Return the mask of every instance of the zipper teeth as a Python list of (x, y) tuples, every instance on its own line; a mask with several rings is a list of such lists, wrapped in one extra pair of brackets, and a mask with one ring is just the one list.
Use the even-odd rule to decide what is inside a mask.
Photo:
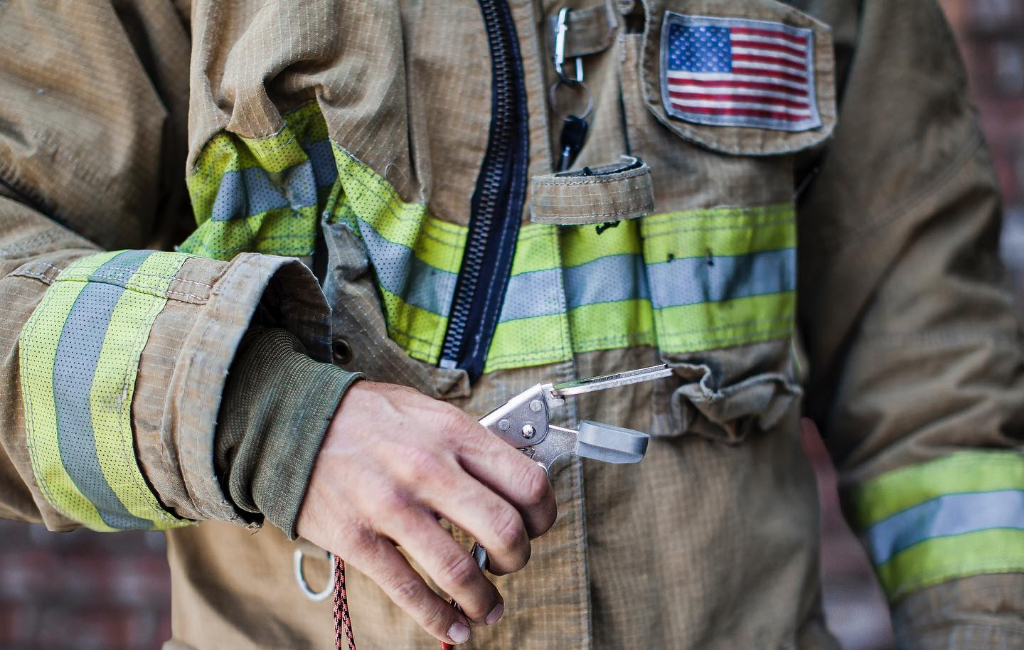
[(475, 295), (485, 257), (491, 225), (499, 204), (504, 163), (508, 160), (512, 129), (512, 87), (507, 36), (501, 28), (502, 17), (496, 3), (506, 0), (479, 0), (489, 41), (499, 45), (492, 48), (492, 76), (497, 98), (493, 119), (498, 128), (494, 131), (488, 158), (491, 164), (485, 174), (481, 188), (481, 199), (467, 243), (460, 273), (462, 282), (454, 298), (449, 318), (449, 324), (442, 351), (442, 358), (455, 360), (464, 344), (464, 337), (472, 301)]

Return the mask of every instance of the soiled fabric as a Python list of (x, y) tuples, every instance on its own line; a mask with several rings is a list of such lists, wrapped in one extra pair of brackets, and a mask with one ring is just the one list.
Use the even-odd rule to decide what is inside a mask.
[(347, 372), (332, 364), (313, 362), (295, 336), (284, 330), (254, 325), (241, 342), (227, 379), (215, 440), (215, 470), (232, 501), (240, 510), (264, 517), (294, 540), (297, 536), (295, 525), (317, 454), (332, 418), (348, 386), (361, 376), (357, 373)]
[[(249, 376), (243, 394), (282, 376), (259, 362), (261, 346), (241, 346), (254, 321), (296, 337), (311, 364), (412, 387), (480, 416), (531, 385), (669, 363), (673, 377), (573, 400), (556, 414), (562, 425), (584, 418), (652, 433), (648, 457), (634, 467), (571, 461), (551, 472), (560, 514), (523, 572), (495, 579), (507, 606), (501, 624), (474, 630), (468, 648), (835, 649), (820, 612), (816, 482), (799, 445), (799, 415), (815, 418), (839, 469), (844, 507), (877, 568), (903, 648), (1017, 648), (1023, 645), (1024, 362), (1020, 324), (997, 252), (1000, 212), (995, 180), (951, 35), (933, 0), (721, 0), (567, 1), (590, 97), (589, 134), (572, 170), (640, 157), (648, 169), (654, 209), (625, 221), (564, 225), (531, 221), (530, 181), (553, 174), (563, 117), (586, 109), (587, 97), (554, 83), (551, 26), (563, 4), (545, 0), (488, 1), (310, 0), (299, 2), (8, 1), (0, 5), (0, 514), (53, 529), (166, 529), (173, 588), (173, 649), (332, 647), (331, 604), (307, 600), (292, 575), (295, 551), (305, 550), (304, 575), (319, 590), (329, 575), (326, 554), (259, 520), (292, 521), (300, 479), (281, 493), (243, 476), (260, 476), (260, 454), (238, 454), (225, 479), (219, 467), (228, 380)], [(441, 361), (486, 165), (500, 72), (481, 12), (497, 6), (515, 34), (515, 95), (525, 103), (516, 138), (525, 190), (504, 292), (479, 378)], [(355, 568), (348, 588), (360, 648), (420, 649), (436, 644)], [(552, 215), (602, 214), (600, 204), (636, 205), (629, 184), (614, 184), (615, 197), (594, 188), (536, 199)], [(759, 70), (779, 73), (750, 108), (691, 88)], [(327, 401), (293, 438), (275, 424), (301, 396), (280, 381), (280, 409), (253, 433), (301, 448), (325, 427)], [(667, 63), (672, 43), (705, 56)], [(723, 51), (723, 29), (742, 44)]]

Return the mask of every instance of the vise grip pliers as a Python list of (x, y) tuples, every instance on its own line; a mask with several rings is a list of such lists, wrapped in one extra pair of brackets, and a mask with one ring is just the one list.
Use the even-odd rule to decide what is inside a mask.
[[(579, 421), (578, 429), (564, 428), (550, 424), (551, 409), (564, 404), (567, 397), (663, 378), (673, 374), (667, 363), (656, 366), (608, 375), (575, 380), (557, 384), (538, 384), (518, 395), (482, 418), (480, 422), (490, 431), (531, 458), (549, 472), (555, 461), (573, 454), (582, 457), (615, 464), (638, 463), (646, 454), (649, 438), (646, 433), (620, 427), (584, 420)], [(486, 550), (475, 543), (471, 552), (479, 567), (486, 570), (488, 561)]]

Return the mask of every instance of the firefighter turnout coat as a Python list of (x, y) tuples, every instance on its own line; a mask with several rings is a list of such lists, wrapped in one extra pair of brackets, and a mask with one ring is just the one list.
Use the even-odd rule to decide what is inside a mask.
[[(316, 358), (444, 399), (479, 417), (532, 384), (668, 363), (673, 377), (575, 400), (562, 414), (651, 432), (649, 456), (635, 467), (571, 461), (552, 473), (560, 514), (524, 571), (496, 579), (508, 611), (499, 625), (475, 630), (468, 647), (498, 649), (836, 649), (821, 617), (816, 480), (800, 447), (799, 415), (816, 419), (838, 467), (845, 511), (876, 566), (903, 648), (1024, 648), (1024, 350), (1013, 298), (997, 256), (1000, 208), (994, 177), (951, 34), (934, 0), (475, 0), (111, 1), (6, 0), (0, 12), (0, 516), (43, 523), (51, 530), (165, 530), (173, 581), (173, 636), (166, 649), (329, 648), (333, 642), (330, 601), (310, 602), (294, 584), (292, 553), (309, 545), (242, 518), (215, 474), (212, 453), (226, 372), (255, 312), (265, 309)], [(349, 592), (356, 635), (362, 649), (431, 648), (434, 643), (366, 577), (351, 571)], [(557, 174), (564, 119), (585, 112), (590, 131), (568, 174)], [(321, 552), (304, 565), (314, 587), (329, 568)], [(557, 48), (565, 55), (561, 83), (552, 62)]]

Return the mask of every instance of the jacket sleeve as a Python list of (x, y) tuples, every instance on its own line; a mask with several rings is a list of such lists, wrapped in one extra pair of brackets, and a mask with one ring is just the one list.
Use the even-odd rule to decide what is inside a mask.
[(312, 274), (295, 259), (243, 253), (225, 262), (167, 250), (189, 226), (191, 215), (183, 208), (189, 44), (185, 21), (172, 3), (66, 3), (15, 1), (0, 5), (0, 247), (0, 516), (44, 523), (56, 531), (83, 525), (97, 530), (164, 529), (207, 518), (246, 523), (217, 480), (214, 464), (214, 434), (226, 376), (242, 336), (258, 313), (295, 336), (312, 359), (330, 362), (329, 310)]
[(810, 152), (803, 162), (814, 182), (802, 197), (800, 219), (800, 322), (810, 363), (807, 404), (839, 469), (844, 510), (863, 541), (893, 606), (897, 637), (902, 648), (1024, 648), (1024, 348), (1013, 294), (999, 260), (1000, 201), (987, 150), (966, 91), (965, 76), (950, 32), (934, 0), (805, 3), (834, 14), (824, 17), (837, 26), (837, 60), (846, 62), (838, 131), (823, 157)]

